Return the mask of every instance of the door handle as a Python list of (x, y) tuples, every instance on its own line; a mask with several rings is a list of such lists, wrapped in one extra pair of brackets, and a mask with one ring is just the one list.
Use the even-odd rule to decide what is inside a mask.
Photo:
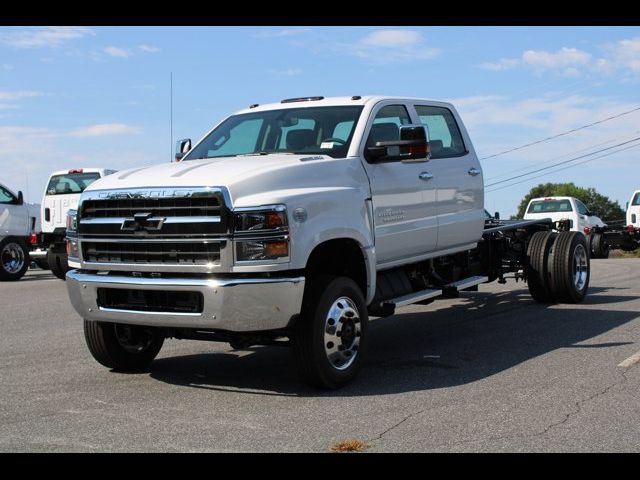
[(473, 167), (468, 170), (468, 174), (472, 176), (476, 176), (480, 174), (480, 171), (474, 167)]
[(433, 174), (432, 174), (428, 172), (423, 172), (419, 174), (419, 179), (425, 181), (431, 180), (433, 178)]

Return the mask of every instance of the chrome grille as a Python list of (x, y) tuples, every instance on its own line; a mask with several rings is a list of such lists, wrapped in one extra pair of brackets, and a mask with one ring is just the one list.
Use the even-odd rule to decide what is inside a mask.
[(120, 242), (102, 242), (82, 241), (83, 258), (84, 262), (104, 263), (146, 264), (195, 265), (206, 265), (219, 263), (221, 242), (146, 242), (142, 241)]
[(195, 217), (220, 216), (221, 207), (220, 200), (216, 195), (207, 197), (169, 198), (125, 198), (86, 200), (82, 203), (81, 219), (124, 217), (131, 217), (140, 212), (150, 212), (152, 216), (175, 217)]

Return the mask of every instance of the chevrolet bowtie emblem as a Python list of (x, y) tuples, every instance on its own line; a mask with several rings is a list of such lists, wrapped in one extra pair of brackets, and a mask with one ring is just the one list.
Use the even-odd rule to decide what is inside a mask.
[(124, 220), (121, 226), (121, 230), (126, 231), (131, 231), (135, 232), (142, 231), (157, 231), (161, 229), (166, 218), (156, 217), (151, 217), (152, 213), (150, 212), (146, 213), (136, 213), (133, 218), (128, 218)]

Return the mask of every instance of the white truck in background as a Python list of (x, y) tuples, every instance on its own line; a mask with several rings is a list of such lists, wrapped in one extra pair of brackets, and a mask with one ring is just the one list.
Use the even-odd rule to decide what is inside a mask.
[(636, 190), (633, 194), (628, 204), (626, 216), (626, 226), (632, 225), (631, 226), (636, 229), (640, 229), (640, 190)]
[(592, 212), (578, 199), (574, 197), (562, 196), (555, 196), (551, 197), (544, 197), (531, 199), (525, 212), (524, 219), (538, 219), (549, 218), (555, 222), (565, 220), (569, 220), (569, 227), (570, 231), (577, 231), (589, 236), (590, 231), (595, 227), (606, 227), (607, 225), (598, 217), (597, 212)]
[(67, 214), (69, 210), (77, 208), (79, 198), (82, 192), (93, 182), (103, 177), (116, 172), (116, 170), (101, 168), (79, 168), (53, 172), (50, 176), (45, 189), (41, 205), (42, 227), (30, 256), (41, 268), (50, 269), (54, 275), (63, 280), (68, 269), (66, 245), (65, 241)]
[(29, 266), (29, 240), (32, 232), (40, 230), (40, 205), (34, 204), (26, 204), (23, 199), (23, 195), (21, 191), (16, 194), (7, 187), (0, 183), (0, 281), (12, 281), (19, 280), (26, 272)]

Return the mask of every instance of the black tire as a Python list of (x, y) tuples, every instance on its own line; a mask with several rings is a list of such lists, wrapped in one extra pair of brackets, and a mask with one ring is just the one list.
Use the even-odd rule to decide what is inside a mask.
[(92, 355), (100, 364), (118, 371), (139, 371), (147, 369), (160, 351), (165, 338), (162, 330), (152, 327), (118, 324), (84, 320), (84, 330), (86, 343)]
[(549, 259), (550, 277), (550, 290), (557, 300), (567, 303), (580, 303), (586, 295), (588, 288), (590, 276), (590, 259), (586, 237), (579, 232), (561, 232), (553, 245)]
[(609, 246), (604, 242), (603, 233), (596, 233), (591, 235), (590, 242), (590, 250), (592, 258), (604, 259), (609, 257)]
[(47, 257), (47, 262), (52, 273), (58, 278), (62, 280), (66, 280), (66, 272), (70, 269), (68, 265), (67, 258), (66, 254), (62, 254), (49, 251)]
[(29, 254), (25, 246), (21, 241), (14, 238), (6, 238), (0, 242), (0, 281), (16, 281), (23, 277), (27, 271), (30, 265)]
[(292, 344), (298, 370), (304, 380), (312, 386), (328, 389), (336, 389), (352, 381), (360, 370), (366, 349), (367, 337), (368, 315), (364, 297), (358, 285), (348, 277), (322, 276), (309, 280), (306, 288), (301, 315), (294, 327), (292, 338)]
[(540, 303), (550, 303), (554, 301), (554, 297), (549, 288), (549, 275), (548, 264), (549, 254), (557, 235), (555, 232), (547, 231), (541, 231), (533, 234), (529, 243), (527, 253), (527, 260), (525, 268), (528, 287), (531, 295), (533, 299)]

